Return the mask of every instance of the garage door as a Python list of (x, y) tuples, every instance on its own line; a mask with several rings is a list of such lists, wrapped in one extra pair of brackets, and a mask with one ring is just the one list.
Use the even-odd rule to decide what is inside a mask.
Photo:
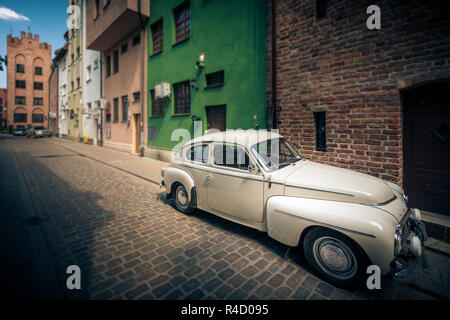
[(437, 213), (445, 214), (450, 216), (450, 83), (441, 83), (421, 87), (408, 91), (403, 96), (404, 116), (404, 185), (410, 199), (410, 206)]

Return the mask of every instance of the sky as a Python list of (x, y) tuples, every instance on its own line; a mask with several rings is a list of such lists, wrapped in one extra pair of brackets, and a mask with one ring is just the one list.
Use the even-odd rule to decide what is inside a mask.
[[(20, 38), (20, 31), (30, 32), (34, 34), (38, 34), (41, 42), (46, 42), (52, 46), (52, 56), (57, 49), (64, 46), (65, 41), (63, 36), (67, 29), (66, 21), (67, 15), (68, 0), (0, 0), (0, 55), (4, 57), (7, 53), (7, 35), (12, 32), (13, 36)], [(0, 88), (6, 88), (6, 70), (0, 72)]]

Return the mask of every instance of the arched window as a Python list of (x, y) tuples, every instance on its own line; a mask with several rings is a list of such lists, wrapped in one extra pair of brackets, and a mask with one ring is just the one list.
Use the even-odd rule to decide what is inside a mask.
[(23, 108), (16, 108), (14, 111), (14, 123), (27, 123), (27, 113), (25, 109)]
[(44, 123), (44, 111), (42, 109), (38, 108), (37, 108), (32, 111), (32, 123)]

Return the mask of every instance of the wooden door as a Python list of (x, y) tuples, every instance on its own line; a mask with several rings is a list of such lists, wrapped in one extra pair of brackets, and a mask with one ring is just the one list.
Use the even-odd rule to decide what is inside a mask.
[(450, 93), (450, 82), (430, 85), (408, 91), (403, 95), (404, 107), (404, 185), (408, 193), (410, 201), (410, 207), (415, 207), (428, 211), (450, 215)]
[(225, 131), (226, 129), (226, 107), (225, 105), (221, 105), (219, 106), (212, 106), (206, 107), (207, 115), (207, 129), (217, 129), (221, 131)]

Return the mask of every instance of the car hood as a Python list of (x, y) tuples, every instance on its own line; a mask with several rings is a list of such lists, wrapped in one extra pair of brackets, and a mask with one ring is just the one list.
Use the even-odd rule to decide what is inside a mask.
[(394, 194), (391, 188), (381, 179), (365, 174), (350, 170), (317, 163), (309, 161), (306, 161), (290, 173), (285, 180), (285, 195), (290, 196), (297, 196), (330, 200), (350, 202), (366, 204), (382, 204), (394, 198)]

